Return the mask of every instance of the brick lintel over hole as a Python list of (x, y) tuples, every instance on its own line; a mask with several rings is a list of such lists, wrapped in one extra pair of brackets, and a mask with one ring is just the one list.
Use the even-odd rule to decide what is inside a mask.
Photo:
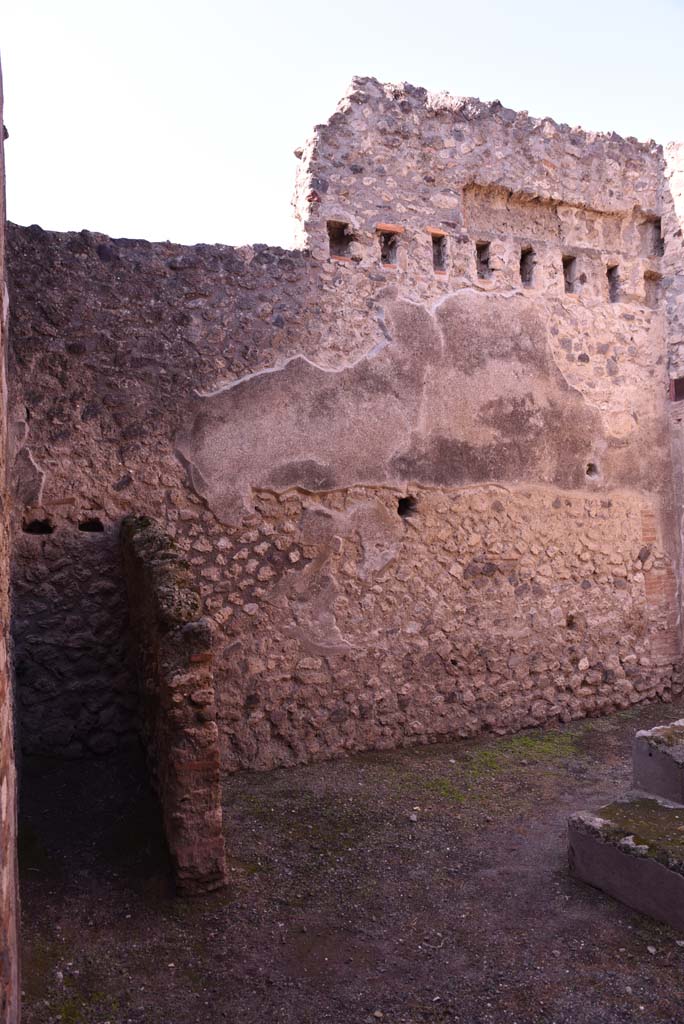
[(425, 230), (429, 233), (434, 236), (445, 237), (447, 236), (447, 232), (439, 227), (428, 226)]
[(401, 234), (405, 232), (405, 227), (396, 224), (386, 223), (378, 223), (376, 226), (376, 231), (384, 233)]

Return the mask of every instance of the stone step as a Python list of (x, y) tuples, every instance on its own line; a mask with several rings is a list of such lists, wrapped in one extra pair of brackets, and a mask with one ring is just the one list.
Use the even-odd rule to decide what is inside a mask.
[(684, 805), (684, 719), (669, 724), (637, 732), (633, 744), (633, 789)]
[(596, 813), (578, 812), (569, 818), (569, 866), (572, 875), (616, 898), (630, 907), (684, 931), (684, 807), (662, 799), (638, 794), (632, 794), (601, 808)]

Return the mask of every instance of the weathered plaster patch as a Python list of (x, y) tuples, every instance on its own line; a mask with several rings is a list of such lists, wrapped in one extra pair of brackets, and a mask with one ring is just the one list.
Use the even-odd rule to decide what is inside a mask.
[(500, 480), (509, 481), (539, 480), (564, 487), (583, 486), (586, 460), (602, 433), (600, 416), (566, 383), (550, 354), (545, 325), (537, 309), (521, 297), (486, 295), (464, 290), (440, 304), (433, 318), (424, 306), (398, 300), (388, 305), (393, 342), (340, 371), (323, 370), (300, 355), (291, 359), (280, 369), (248, 377), (218, 392), (196, 398), (192, 425), (176, 441), (194, 488), (223, 521), (235, 521), (249, 503), (253, 486), (283, 491), (294, 486), (315, 493), (358, 484), (404, 484), (412, 480), (426, 485), (449, 485)]

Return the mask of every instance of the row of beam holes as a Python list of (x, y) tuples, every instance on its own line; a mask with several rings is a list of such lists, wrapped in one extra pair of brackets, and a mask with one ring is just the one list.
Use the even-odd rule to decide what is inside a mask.
[[(55, 531), (55, 527), (49, 519), (31, 519), (23, 523), (22, 528), (24, 533), (35, 535), (50, 535)], [(78, 530), (82, 532), (93, 533), (100, 533), (104, 532), (104, 525), (100, 519), (95, 517), (82, 520), (78, 523)]]
[[(565, 256), (563, 260), (564, 288), (566, 293), (573, 294), (577, 292), (577, 283), (584, 284), (586, 280), (586, 275), (582, 274), (578, 277), (577, 270), (577, 261), (575, 257)], [(653, 308), (657, 305), (658, 301), (661, 276), (655, 272), (647, 271), (644, 275), (644, 291), (646, 305)], [(606, 271), (609, 299), (611, 303), (621, 302), (622, 290), (619, 264), (614, 264), (607, 267)]]
[[(586, 274), (578, 272), (577, 257), (567, 255), (562, 257), (562, 265), (564, 281), (564, 289), (567, 294), (577, 294), (578, 286), (587, 282)], [(525, 287), (534, 287), (535, 251), (530, 247), (525, 247), (521, 250), (519, 267), (521, 284)], [(490, 264), (490, 243), (476, 243), (476, 261), (478, 278), (487, 279), (492, 275)], [(607, 266), (607, 278), (610, 303), (619, 303), (621, 296), (621, 285), (618, 264)], [(649, 271), (644, 276), (646, 305), (653, 306), (657, 304), (660, 275)]]
[[(328, 221), (329, 250), (332, 257), (348, 259), (354, 235), (349, 225), (343, 222)], [(380, 249), (380, 263), (385, 266), (397, 265), (399, 241), (399, 233), (381, 230), (378, 234)], [(587, 279), (584, 273), (578, 273), (576, 256), (564, 255), (562, 261), (565, 293), (576, 294), (578, 284), (585, 284)], [(530, 288), (534, 286), (535, 252), (531, 245), (521, 248), (519, 267), (520, 279), (523, 286)], [(662, 256), (664, 251), (660, 219), (645, 221), (641, 228), (649, 230), (646, 239), (651, 255)], [(432, 233), (433, 269), (437, 272), (445, 272), (447, 268), (447, 236)], [(476, 265), (478, 279), (491, 279), (490, 242), (476, 242)], [(610, 302), (620, 302), (620, 290), (619, 265), (611, 265), (606, 268)], [(646, 272), (644, 279), (647, 306), (656, 306), (660, 276), (652, 272)]]
[[(351, 245), (354, 239), (353, 231), (347, 223), (335, 221), (327, 221), (330, 256), (339, 259), (350, 259)], [(390, 231), (378, 231), (378, 238), (380, 253), (380, 261), (383, 266), (395, 266), (398, 261), (399, 233)], [(433, 267), (436, 272), (445, 272), (447, 268), (447, 237), (440, 234), (432, 234), (432, 247)]]

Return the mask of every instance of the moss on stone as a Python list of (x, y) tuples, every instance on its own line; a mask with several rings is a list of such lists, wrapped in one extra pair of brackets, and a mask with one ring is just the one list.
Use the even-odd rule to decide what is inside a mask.
[(628, 798), (601, 807), (593, 816), (584, 816), (583, 821), (590, 831), (596, 832), (601, 839), (619, 845), (634, 855), (651, 857), (671, 869), (684, 874), (684, 808), (651, 798), (643, 797)]

